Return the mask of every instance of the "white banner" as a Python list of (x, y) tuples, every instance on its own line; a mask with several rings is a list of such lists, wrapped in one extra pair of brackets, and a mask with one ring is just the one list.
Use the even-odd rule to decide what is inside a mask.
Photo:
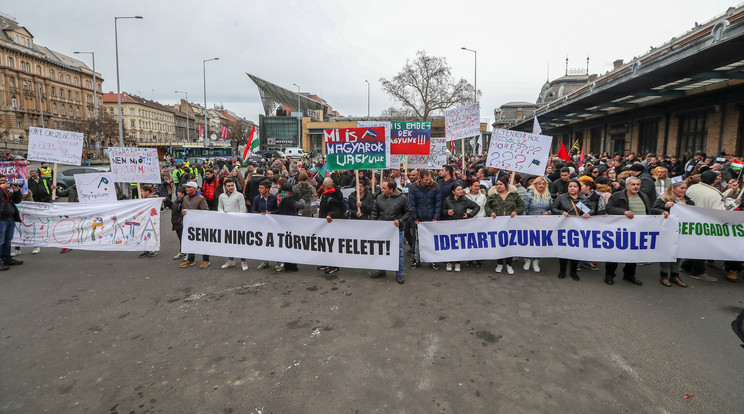
[(399, 257), (399, 233), (393, 222), (350, 220), (335, 220), (330, 224), (324, 219), (307, 218), (292, 216), (229, 213), (195, 210), (188, 210), (185, 216), (181, 252), (292, 263), (370, 269), (397, 270)]
[(78, 197), (80, 203), (89, 203), (112, 202), (117, 201), (116, 191), (115, 191), (113, 175), (108, 172), (100, 173), (76, 174), (74, 176)]
[(35, 127), (29, 127), (28, 160), (41, 161), (71, 165), (81, 165), (81, 162), (84, 133)]
[(17, 224), (12, 244), (20, 246), (53, 247), (86, 250), (111, 251), (158, 251), (160, 244), (160, 216), (161, 198), (153, 198), (92, 204), (68, 203), (47, 203), (25, 202), (18, 204), (21, 222)]
[(677, 234), (678, 220), (673, 215), (666, 219), (661, 216), (639, 216), (629, 220), (624, 216), (597, 216), (588, 218), (556, 216), (518, 216), (514, 218), (506, 217), (472, 219), (421, 223), (419, 227), (419, 239), (422, 262), (434, 262), (497, 259), (507, 257), (554, 257), (581, 260), (609, 262), (667, 262), (677, 260)]
[(156, 149), (150, 148), (114, 147), (109, 147), (109, 156), (111, 169), (115, 182), (142, 183), (149, 183), (156, 184), (160, 183), (159, 163)]
[(679, 221), (679, 245), (678, 254), (679, 258), (739, 261), (744, 261), (744, 212), (716, 210), (679, 204), (675, 204), (672, 208), (670, 217), (675, 216)]
[(552, 137), (496, 128), (493, 131), (488, 151), (486, 166), (506, 170), (535, 175), (544, 175), (552, 142)]
[(360, 128), (381, 127), (385, 127), (385, 140), (386, 162), (386, 169), (392, 169), (390, 168), (399, 169), (400, 167), (399, 156), (391, 157), (390, 149), (392, 140), (391, 137), (392, 124), (388, 121), (358, 121), (356, 126)]
[(457, 140), (476, 136), (480, 134), (480, 110), (479, 101), (471, 104), (465, 105), (460, 107), (445, 111), (445, 135), (447, 141)]
[(441, 169), (441, 167), (447, 164), (446, 139), (444, 138), (436, 138), (432, 137), (430, 140), (430, 146), (431, 150), (429, 155), (408, 155), (408, 169)]

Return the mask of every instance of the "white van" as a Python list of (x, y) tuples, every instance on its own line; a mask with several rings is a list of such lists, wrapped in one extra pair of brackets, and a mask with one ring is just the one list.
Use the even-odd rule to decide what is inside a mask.
[(293, 158), (301, 158), (307, 155), (301, 148), (295, 147), (289, 147), (284, 150), (284, 152), (288, 157)]

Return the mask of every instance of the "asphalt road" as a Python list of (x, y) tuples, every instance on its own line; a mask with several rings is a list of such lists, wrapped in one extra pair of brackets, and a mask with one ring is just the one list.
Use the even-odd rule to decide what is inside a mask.
[(241, 271), (239, 267), (221, 270), (224, 259), (215, 257), (208, 269), (180, 269), (173, 258), (178, 244), (165, 212), (162, 251), (154, 258), (137, 258), (137, 253), (71, 251), (61, 256), (58, 249), (43, 249), (38, 256), (23, 248), (23, 264), (0, 274), (0, 413), (520, 413), (524, 412), (579, 413), (735, 413), (744, 411), (744, 352), (729, 325), (744, 305), (744, 284), (698, 282), (683, 274), (690, 288), (665, 287), (657, 282), (658, 265), (639, 266), (642, 288), (619, 280), (612, 287), (603, 284), (603, 271), (582, 270), (580, 282), (556, 279), (557, 260), (544, 259), (541, 274), (523, 272), (516, 262), (517, 275), (494, 274), (492, 261), (480, 269), (466, 268), (459, 274), (425, 268), (406, 271), (407, 283), (398, 286), (393, 277), (371, 280), (363, 270), (344, 269), (329, 276), (301, 264), (299, 273), (279, 274), (271, 269)]

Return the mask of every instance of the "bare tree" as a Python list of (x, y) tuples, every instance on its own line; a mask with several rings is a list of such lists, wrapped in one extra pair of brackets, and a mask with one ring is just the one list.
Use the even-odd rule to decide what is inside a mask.
[[(114, 117), (105, 111), (100, 111), (98, 120), (92, 119), (85, 119), (81, 118), (62, 120), (62, 128), (66, 130), (80, 132), (84, 133), (84, 148), (89, 151), (92, 147), (91, 143), (95, 140), (96, 136), (100, 139), (105, 139), (109, 145), (118, 146), (118, 119)], [(130, 140), (125, 138), (128, 136), (126, 126), (123, 125), (123, 134), (126, 144), (131, 144)]]
[(451, 73), (451, 69), (447, 64), (445, 58), (426, 55), (425, 51), (418, 51), (415, 60), (407, 62), (400, 72), (391, 79), (380, 78), (383, 90), (402, 104), (403, 108), (395, 111), (411, 110), (418, 119), (426, 120), (435, 113), (472, 102), (474, 87), (464, 79), (456, 81)]
[(232, 147), (237, 154), (238, 148), (246, 143), (250, 133), (252, 125), (239, 119), (228, 121), (228, 139), (230, 142)]
[(406, 107), (402, 108), (397, 108), (392, 106), (383, 110), (380, 117), (391, 119), (389, 120), (414, 120), (419, 118), (414, 110)]

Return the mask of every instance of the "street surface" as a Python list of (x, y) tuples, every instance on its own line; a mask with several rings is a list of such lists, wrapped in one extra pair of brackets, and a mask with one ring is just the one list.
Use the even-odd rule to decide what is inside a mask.
[[(225, 258), (213, 257), (211, 266), (203, 271), (196, 266), (181, 270), (172, 258), (178, 250), (176, 235), (170, 229), (170, 211), (163, 212), (162, 249), (155, 258), (137, 258), (138, 253), (72, 251), (63, 255), (48, 247), (36, 256), (26, 247), (18, 258), (26, 262), (0, 275), (0, 407), (2, 413), (605, 413), (735, 413), (744, 411), (744, 353), (729, 324), (744, 306), (744, 283), (705, 283), (682, 276), (690, 288), (664, 287), (658, 281), (658, 265), (639, 266), (642, 288), (617, 279), (614, 286), (604, 284), (604, 269), (580, 271), (581, 281), (557, 280), (557, 259), (542, 260), (543, 273), (523, 272), (521, 261), (515, 261), (516, 275), (494, 274), (495, 261), (479, 269), (464, 267), (460, 274), (422, 268), (406, 271), (407, 283), (399, 286), (393, 276), (372, 281), (365, 270), (344, 269), (328, 276), (303, 264), (299, 273), (279, 274), (272, 269), (256, 270), (257, 260), (246, 273), (238, 267), (220, 270)], [(722, 278), (722, 272), (708, 268), (709, 274)]]

